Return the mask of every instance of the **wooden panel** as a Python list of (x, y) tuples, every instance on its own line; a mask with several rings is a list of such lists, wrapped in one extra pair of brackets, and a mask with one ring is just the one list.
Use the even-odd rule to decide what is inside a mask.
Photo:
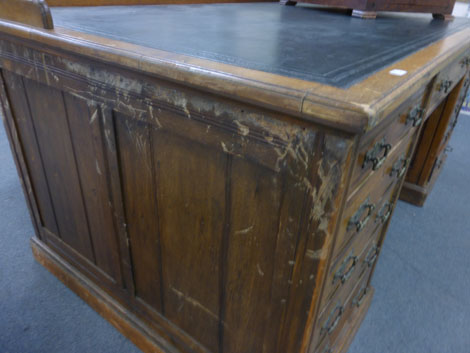
[(162, 260), (164, 291), (164, 315), (213, 352), (218, 352), (220, 278), (220, 267), (224, 225), (225, 199), (225, 178), (228, 156), (221, 152), (170, 134), (153, 131), (153, 141), (157, 174), (158, 206), (162, 248)]
[(224, 314), (222, 318), (224, 324), (223, 339), (223, 352), (228, 353), (243, 352), (262, 352), (262, 342), (259, 338), (264, 334), (264, 329), (269, 316), (265, 299), (270, 297), (271, 284), (274, 264), (273, 259), (278, 231), (278, 223), (280, 207), (280, 180), (270, 172), (256, 165), (238, 158), (234, 158), (232, 166), (231, 183), (231, 212), (228, 251), (225, 266), (226, 273), (225, 286)]
[(447, 97), (445, 105), (438, 124), (435, 131), (429, 150), (426, 160), (422, 168), (422, 172), (418, 181), (418, 185), (424, 185), (428, 182), (432, 172), (434, 162), (439, 153), (440, 153), (439, 148), (443, 139), (448, 125), (455, 111), (456, 106), (464, 83), (464, 79), (461, 79)]
[(61, 238), (68, 244), (82, 255), (94, 262), (93, 246), (90, 239), (87, 218), (83, 202), (79, 178), (65, 110), (62, 92), (31, 80), (24, 80), (28, 100), (47, 178), (49, 188)]
[(425, 162), (436, 130), (441, 117), (445, 108), (446, 100), (444, 100), (432, 113), (424, 125), (422, 129), (417, 148), (416, 149), (412, 160), (406, 177), (406, 181), (412, 183), (418, 183), (422, 170), (423, 166)]
[(0, 3), (0, 19), (18, 22), (33, 26), (49, 29), (53, 29), (53, 23), (51, 14), (49, 8), (44, 0), (2, 0)]
[(100, 126), (101, 116), (98, 107), (87, 101), (65, 94), (65, 103), (73, 145), (76, 152), (76, 160), (82, 188), (93, 246), (96, 257), (96, 265), (115, 280), (121, 280), (119, 257), (116, 234), (113, 221), (112, 206), (108, 185), (108, 170), (103, 148), (103, 143)]
[(136, 121), (124, 115), (116, 113), (115, 118), (117, 147), (120, 159), (120, 171), (122, 178), (122, 185), (127, 229), (130, 243), (135, 289), (135, 294), (153, 308), (161, 312), (162, 308), (161, 281), (161, 266), (160, 243), (158, 227), (155, 182), (155, 173), (153, 165), (150, 141), (150, 125)]
[(11, 107), (17, 127), (19, 136), (22, 146), (24, 156), (36, 201), (40, 217), (41, 226), (47, 228), (50, 232), (59, 236), (59, 233), (51, 200), (41, 157), (32, 120), (28, 108), (28, 104), (24, 89), (22, 78), (7, 71), (3, 71), (6, 87), (11, 103)]

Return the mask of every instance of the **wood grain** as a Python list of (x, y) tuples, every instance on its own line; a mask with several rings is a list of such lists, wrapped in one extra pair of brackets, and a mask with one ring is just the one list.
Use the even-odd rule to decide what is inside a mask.
[[(35, 130), (37, 135), (39, 147), (41, 151), (49, 188), (61, 238), (68, 244), (89, 260), (95, 262), (95, 256), (90, 236), (87, 217), (83, 200), (81, 186), (76, 165), (75, 154), (70, 137), (70, 130), (62, 92), (30, 80), (25, 80), (24, 84)], [(76, 200), (72, 204), (70, 200)]]
[[(386, 69), (345, 90), (181, 56), (59, 29), (52, 32), (0, 21), (0, 64), (6, 88), (0, 94), (4, 107), (9, 104), (8, 126), (17, 129), (17, 137), (9, 133), (18, 167), (41, 239), (32, 240), (35, 256), (146, 352), (189, 353), (256, 353), (313, 352), (322, 341), (325, 311), (337, 297), (347, 304), (370, 280), (369, 269), (353, 274), (351, 282), (332, 293), (326, 283), (342, 258), (352, 250), (362, 259), (375, 242), (380, 247), (390, 220), (375, 224), (377, 213), (373, 212), (369, 229), (342, 237), (350, 214), (366, 195), (372, 195), (379, 211), (387, 200), (392, 213), (404, 176), (390, 172), (401, 157), (410, 158), (420, 127), (409, 127), (403, 122), (417, 103), (429, 108), (436, 76), (448, 66), (459, 64), (470, 48), (468, 29), (442, 40), (398, 62), (410, 75), (405, 78), (390, 78)], [(366, 310), (347, 307), (336, 332), (327, 339), (336, 352), (344, 352)], [(383, 169), (361, 173), (363, 152), (385, 135), (394, 143)]]

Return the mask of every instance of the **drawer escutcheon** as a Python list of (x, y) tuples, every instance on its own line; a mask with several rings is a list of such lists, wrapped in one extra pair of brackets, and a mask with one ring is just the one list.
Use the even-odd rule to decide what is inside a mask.
[[(348, 223), (347, 230), (349, 230), (353, 228), (355, 228), (357, 232), (360, 232), (365, 226), (369, 220), (375, 208), (375, 204), (371, 203), (369, 198), (367, 198), (364, 202), (359, 208), (357, 212), (352, 216)], [(367, 209), (367, 213), (364, 219), (361, 220), (361, 218), (365, 212)]]
[(411, 123), (413, 127), (419, 126), (422, 122), (423, 120), (423, 116), (426, 110), (422, 108), (421, 105), (417, 105), (410, 111), (408, 115), (406, 120), (406, 124), (407, 124)]
[(364, 258), (364, 263), (367, 264), (368, 267), (372, 267), (372, 266), (376, 260), (380, 251), (380, 249), (375, 243), (374, 245), (369, 251), (367, 254), (365, 260)]
[(393, 206), (393, 204), (389, 202), (386, 202), (382, 207), (377, 214), (376, 218), (376, 222), (381, 221), (382, 224), (384, 224), (389, 218), (392, 212)]
[(462, 63), (462, 67), (469, 66), (470, 66), (470, 56), (467, 56), (469, 57), (466, 57), (462, 60), (461, 65)]
[(443, 80), (440, 84), (438, 88), (439, 92), (445, 92), (443, 93), (447, 94), (449, 90), (452, 86), (453, 82), (452, 80)]
[(370, 287), (364, 286), (360, 291), (357, 296), (353, 299), (352, 304), (354, 306), (360, 307), (364, 300), (368, 292), (369, 288)]
[(326, 332), (330, 335), (334, 330), (338, 324), (344, 312), (344, 307), (340, 304), (338, 304), (331, 312), (328, 317), (323, 327), (322, 326), (322, 331)]
[(405, 173), (409, 162), (409, 159), (404, 156), (404, 154), (402, 154), (392, 167), (390, 174), (391, 178), (395, 174), (398, 179), (401, 179)]
[(386, 142), (384, 137), (383, 139), (375, 144), (372, 149), (367, 152), (365, 156), (362, 168), (364, 168), (370, 163), (372, 163), (372, 170), (376, 170), (380, 168), (383, 164), (387, 158), (388, 154), (392, 148), (391, 144), (387, 143)]
[[(337, 282), (335, 281), (339, 279), (343, 285), (351, 276), (354, 271), (356, 265), (359, 258), (351, 253), (342, 263), (340, 267), (334, 276), (333, 283)], [(349, 265), (350, 263), (349, 268), (348, 267), (348, 263)]]

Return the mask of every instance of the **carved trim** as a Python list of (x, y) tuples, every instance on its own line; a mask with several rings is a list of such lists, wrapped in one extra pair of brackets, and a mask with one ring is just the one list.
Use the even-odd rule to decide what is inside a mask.
[(54, 27), (51, 13), (48, 4), (43, 0), (4, 0), (0, 2), (0, 19), (17, 22), (36, 27), (47, 29), (53, 29)]
[[(80, 82), (87, 85), (95, 87), (95, 91), (106, 92), (111, 95), (115, 95), (128, 97), (129, 99), (142, 101), (146, 106), (158, 104), (159, 107), (183, 116), (191, 116), (192, 119), (203, 124), (209, 124), (231, 134), (240, 134), (240, 126), (232, 122), (224, 121), (208, 115), (203, 115), (189, 108), (182, 108), (165, 102), (160, 100), (157, 102), (152, 100), (156, 97), (147, 96), (121, 87), (117, 88), (91, 77), (86, 77), (79, 74), (64, 70), (56, 65), (48, 65), (49, 59), (54, 60), (55, 57), (49, 56), (47, 60), (41, 61), (22, 56), (16, 55), (4, 49), (0, 51), (0, 57), (21, 64), (34, 68), (35, 72), (30, 71), (30, 76), (22, 71), (21, 75), (30, 79), (39, 80), (35, 75), (37, 71), (44, 73), (53, 74), (57, 77), (61, 77)], [(283, 148), (287, 146), (286, 142), (276, 136), (266, 136), (264, 130), (250, 126), (249, 132), (245, 136), (265, 145)], [(109, 103), (106, 98), (91, 92), (83, 92), (87, 99), (98, 101), (102, 103)], [(64, 89), (54, 81), (52, 79), (47, 85), (60, 89)], [(119, 74), (112, 72), (107, 73), (119, 78)], [(45, 55), (32, 49), (31, 50), (39, 55)], [(38, 81), (45, 83), (41, 80)]]

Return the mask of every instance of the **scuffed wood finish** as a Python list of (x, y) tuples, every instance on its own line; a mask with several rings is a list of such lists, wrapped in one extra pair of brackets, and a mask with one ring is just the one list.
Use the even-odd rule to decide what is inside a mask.
[(53, 29), (53, 20), (47, 3), (43, 0), (4, 0), (0, 2), (0, 19), (17, 22), (31, 26), (47, 29)]
[[(32, 246), (35, 257), (145, 352), (186, 353), (304, 353), (345, 352), (370, 304), (373, 292), (370, 281), (422, 124), (416, 122), (415, 110), (437, 106), (434, 96), (449, 102), (456, 97), (432, 93), (438, 78), (461, 69), (442, 70), (466, 57), (470, 43), (467, 29), (428, 47), (396, 64), (410, 72), (407, 78), (389, 77), (388, 68), (345, 90), (164, 52), (59, 29), (46, 35), (46, 31), (0, 21), (0, 94), (8, 134), (36, 231)], [(366, 153), (385, 137), (391, 145), (384, 162), (374, 169), (363, 167)], [(359, 207), (367, 200), (374, 204), (367, 213)], [(432, 112), (422, 115), (431, 124)]]
[[(17, 111), (14, 118), (28, 124), (18, 124), (21, 136), (36, 147), (23, 151), (27, 161), (38, 164), (34, 176), (38, 212), (51, 218), (38, 233), (46, 235), (47, 245), (74, 265), (95, 269), (94, 282), (106, 281), (105, 291), (123, 303), (132, 303), (129, 310), (146, 322), (163, 327), (167, 341), (180, 352), (244, 352), (299, 351), (304, 344), (305, 328), (312, 320), (311, 305), (324, 256), (321, 251), (333, 232), (351, 158), (353, 139), (347, 134), (333, 132), (280, 114), (211, 95), (98, 63), (77, 62), (76, 58), (27, 48), (22, 62), (5, 61), (4, 75), (11, 83), (7, 89), (8, 98)], [(44, 66), (24, 64), (44, 60), (60, 70), (43, 70)], [(12, 52), (17, 44), (4, 43), (5, 52)]]

